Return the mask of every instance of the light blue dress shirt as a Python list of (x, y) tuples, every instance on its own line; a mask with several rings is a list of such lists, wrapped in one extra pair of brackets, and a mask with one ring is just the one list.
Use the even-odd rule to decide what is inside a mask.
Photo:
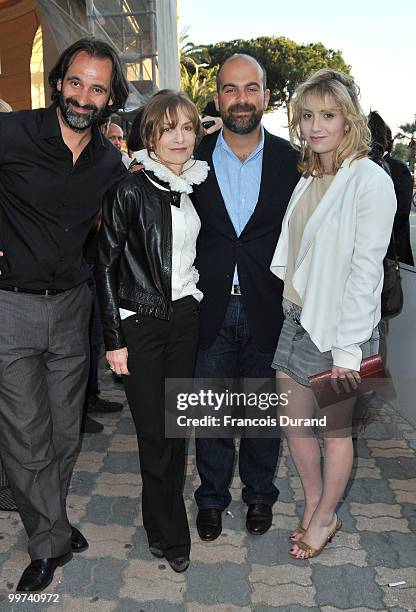
[[(261, 138), (258, 146), (242, 163), (226, 142), (221, 131), (213, 153), (213, 163), (217, 179), (226, 208), (237, 235), (240, 235), (255, 209), (258, 199), (260, 190), (264, 142), (264, 130), (261, 126)], [(233, 284), (239, 284), (237, 266), (234, 271)]]

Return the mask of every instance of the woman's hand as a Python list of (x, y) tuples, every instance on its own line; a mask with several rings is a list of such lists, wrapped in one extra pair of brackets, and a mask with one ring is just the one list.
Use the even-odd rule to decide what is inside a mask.
[(333, 366), (332, 369), (331, 379), (331, 383), (335, 391), (338, 393), (340, 392), (338, 385), (338, 381), (342, 381), (341, 382), (343, 386), (346, 391), (350, 390), (348, 385), (351, 385), (352, 389), (357, 389), (358, 385), (361, 381), (361, 379), (358, 371), (350, 369), (337, 366)]
[(130, 374), (127, 367), (128, 353), (127, 347), (124, 348), (106, 352), (106, 358), (110, 368), (115, 374), (120, 375), (128, 375)]

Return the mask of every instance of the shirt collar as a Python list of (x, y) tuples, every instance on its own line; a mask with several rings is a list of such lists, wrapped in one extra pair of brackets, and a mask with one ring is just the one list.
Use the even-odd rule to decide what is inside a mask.
[(106, 147), (106, 141), (113, 146), (111, 142), (106, 139), (105, 138), (101, 132), (97, 124), (94, 123), (92, 127), (92, 142), (95, 149), (96, 149), (100, 147)]
[(189, 194), (193, 192), (193, 184), (199, 185), (206, 179), (209, 169), (207, 162), (191, 158), (183, 164), (182, 172), (179, 176), (175, 174), (161, 162), (153, 152), (150, 156), (145, 148), (134, 153), (136, 160), (147, 170), (152, 172), (156, 177), (169, 186), (170, 189), (176, 192)]
[[(60, 126), (56, 110), (58, 104), (54, 103), (47, 107), (44, 111), (39, 133), (39, 137), (42, 139), (54, 138), (55, 137), (62, 138)], [(100, 147), (105, 147), (106, 143), (104, 137), (96, 124), (92, 125), (92, 142), (94, 149), (98, 149)]]
[(223, 129), (221, 129), (215, 148), (216, 149), (221, 148), (225, 151), (231, 155), (236, 159), (238, 159), (241, 163), (245, 163), (254, 158), (259, 152), (263, 150), (264, 146), (264, 129), (262, 125), (260, 125), (260, 141), (258, 145), (255, 150), (251, 152), (249, 156), (242, 162), (239, 159), (225, 140), (223, 134)]
[(56, 104), (54, 103), (47, 107), (44, 111), (40, 128), (39, 135), (40, 139), (46, 139), (56, 137), (61, 137), (61, 132), (59, 123), (56, 111)]

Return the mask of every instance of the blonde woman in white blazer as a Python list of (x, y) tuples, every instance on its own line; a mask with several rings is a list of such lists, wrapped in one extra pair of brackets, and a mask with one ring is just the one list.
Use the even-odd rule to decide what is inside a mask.
[[(285, 319), (273, 363), (279, 381), (290, 382), (291, 396), (286, 415), (297, 417), (312, 417), (315, 410), (315, 404), (307, 377), (332, 368), (332, 378), (346, 379), (354, 387), (360, 382), (359, 372), (362, 359), (378, 352), (378, 325), (380, 318), (380, 299), (383, 283), (383, 260), (389, 243), (396, 206), (393, 184), (389, 176), (368, 158), (369, 136), (365, 115), (359, 105), (357, 88), (352, 78), (338, 71), (322, 69), (297, 88), (292, 104), (291, 137), (301, 145), (300, 168), (302, 176), (293, 194), (283, 221), (282, 230), (270, 268), (285, 283), (283, 305)], [(349, 400), (331, 408), (335, 417), (342, 432), (324, 430), (324, 468), (321, 476), (319, 443), (309, 430), (292, 427), (288, 432), (288, 444), (304, 490), (305, 504), (303, 516), (292, 537), (291, 555), (298, 559), (307, 559), (318, 555), (342, 524), (335, 512), (350, 477), (354, 457), (350, 425), (353, 403)]]

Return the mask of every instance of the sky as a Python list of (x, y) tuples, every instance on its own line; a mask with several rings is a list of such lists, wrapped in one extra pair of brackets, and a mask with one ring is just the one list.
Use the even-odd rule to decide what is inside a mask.
[[(416, 0), (346, 0), (339, 2), (320, 0), (294, 0), (207, 0), (178, 0), (179, 23), (178, 30), (188, 28), (189, 39), (196, 44), (207, 44), (239, 38), (248, 39), (263, 36), (284, 36), (298, 43), (322, 42), (326, 47), (342, 51), (343, 58), (351, 67), (351, 72), (361, 90), (361, 102), (365, 111), (377, 110), (396, 133), (400, 124), (413, 122), (416, 112)], [(274, 124), (274, 132), (284, 134), (285, 116), (279, 113), (276, 117), (266, 117), (265, 126), (270, 127)]]

